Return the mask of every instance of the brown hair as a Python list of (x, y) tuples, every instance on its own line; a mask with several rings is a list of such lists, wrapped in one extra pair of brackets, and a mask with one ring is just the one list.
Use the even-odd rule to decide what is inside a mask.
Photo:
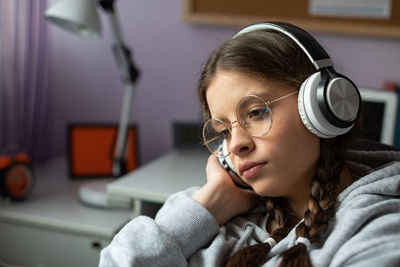
[(299, 48), (296, 44), (287, 37), (273, 31), (256, 31), (250, 33), (244, 34), (227, 41), (215, 51), (210, 56), (202, 71), (198, 85), (198, 93), (203, 110), (205, 119), (210, 116), (206, 98), (206, 92), (209, 84), (219, 70), (248, 73), (273, 81), (279, 82), (298, 89), (304, 80), (316, 70), (307, 57)]
[[(203, 110), (204, 119), (208, 119), (210, 115), (206, 97), (207, 88), (217, 72), (222, 70), (227, 71), (247, 73), (299, 89), (303, 81), (316, 70), (303, 51), (288, 37), (280, 33), (269, 30), (265, 31), (256, 31), (240, 35), (226, 42), (211, 54), (201, 74), (198, 86), (198, 93)], [(316, 172), (311, 180), (308, 208), (304, 215), (304, 221), (300, 223), (296, 229), (296, 237), (307, 237), (312, 243), (320, 242), (320, 236), (327, 230), (329, 220), (334, 216), (337, 199), (337, 193), (341, 173), (345, 165), (345, 149), (348, 139), (347, 135), (326, 139), (321, 139), (320, 146), (320, 156)], [(266, 198), (266, 208), (270, 215), (270, 220), (277, 221), (278, 227), (269, 235), (278, 242), (286, 236), (296, 223), (296, 218), (289, 213), (283, 198)], [(229, 259), (226, 266), (258, 266), (264, 263), (271, 248), (268, 243), (262, 243), (240, 250)], [(312, 266), (305, 244), (300, 243), (284, 251), (280, 256), (282, 257), (281, 266)]]

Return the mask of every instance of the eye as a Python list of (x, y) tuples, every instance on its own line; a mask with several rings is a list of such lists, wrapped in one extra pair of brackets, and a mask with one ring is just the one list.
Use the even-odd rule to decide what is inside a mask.
[(230, 133), (228, 129), (224, 129), (226, 130), (219, 131), (218, 133), (221, 137), (225, 138), (229, 137)]
[(247, 120), (253, 121), (256, 120), (264, 119), (265, 116), (269, 114), (269, 110), (268, 107), (262, 107), (259, 106), (251, 108), (249, 111), (248, 111), (246, 116)]
[(229, 135), (229, 131), (225, 125), (222, 122), (216, 121), (213, 124), (212, 131), (215, 134), (224, 137)]

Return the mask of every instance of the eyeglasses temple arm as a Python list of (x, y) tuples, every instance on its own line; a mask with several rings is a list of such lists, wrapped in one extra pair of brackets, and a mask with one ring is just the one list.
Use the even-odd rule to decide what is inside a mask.
[(270, 104), (276, 102), (290, 96), (295, 94), (299, 92), (298, 91), (294, 91), (296, 92), (293, 92), (278, 98), (271, 101), (268, 101), (265, 103)]

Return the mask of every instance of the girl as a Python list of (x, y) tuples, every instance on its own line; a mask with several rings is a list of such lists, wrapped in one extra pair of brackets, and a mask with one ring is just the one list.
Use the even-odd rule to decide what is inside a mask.
[[(100, 266), (351, 266), (400, 266), (400, 161), (400, 152), (390, 147), (364, 142), (352, 143), (352, 148), (348, 149), (350, 138), (359, 118), (360, 102), (359, 93), (352, 82), (334, 71), (330, 57), (309, 34), (296, 27), (286, 24), (261, 23), (246, 28), (215, 51), (205, 65), (199, 83), (199, 95), (206, 121), (203, 132), (204, 142), (212, 153), (206, 167), (207, 182), (202, 188), (191, 188), (170, 197), (153, 220), (143, 216), (136, 218), (127, 224), (101, 253)], [(225, 163), (226, 170), (236, 173), (234, 181), (218, 161)], [(367, 144), (367, 151), (362, 151)]]

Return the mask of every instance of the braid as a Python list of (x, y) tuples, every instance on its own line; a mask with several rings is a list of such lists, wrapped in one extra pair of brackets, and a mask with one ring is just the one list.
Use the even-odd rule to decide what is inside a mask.
[[(345, 165), (345, 159), (344, 148), (346, 140), (342, 135), (333, 139), (321, 139), (321, 156), (317, 166), (317, 170), (312, 179), (310, 186), (310, 196), (308, 202), (308, 208), (304, 216), (304, 220), (296, 229), (296, 236), (306, 238), (313, 242), (320, 242), (320, 237), (327, 229), (329, 225), (329, 220), (335, 215), (337, 200), (337, 193), (339, 185), (341, 173)], [(270, 215), (269, 222), (274, 221), (278, 223), (278, 227), (269, 235), (277, 242), (283, 239), (290, 231), (294, 224), (295, 220), (285, 207), (283, 198), (267, 198), (266, 203), (266, 208)], [(261, 243), (243, 249), (234, 254), (228, 261), (226, 267), (239, 266), (260, 266), (266, 261), (266, 257), (271, 249), (270, 243)], [(306, 245), (299, 243), (285, 251), (281, 255), (282, 259), (280, 267), (295, 266), (311, 266), (311, 262), (308, 254)]]
[[(320, 235), (324, 233), (328, 228), (329, 220), (334, 216), (337, 202), (337, 193), (340, 180), (340, 176), (345, 164), (345, 158), (343, 146), (343, 142), (341, 142), (341, 137), (336, 138), (340, 140), (325, 139), (321, 139), (321, 155), (318, 165), (317, 171), (312, 179), (310, 187), (310, 196), (308, 202), (308, 209), (305, 213), (304, 220), (296, 229), (296, 236), (308, 238), (312, 242), (320, 242)], [(306, 245), (299, 243), (290, 248), (281, 254), (282, 260), (280, 266), (311, 266), (311, 262), (308, 254)]]
[[(267, 242), (247, 247), (237, 252), (232, 256), (229, 259), (225, 267), (242, 266), (259, 266), (266, 261), (266, 257), (271, 249), (271, 245)], [(284, 210), (283, 200), (280, 198), (266, 198), (266, 208), (269, 216), (268, 222), (277, 221), (278, 227), (270, 235), (277, 243), (285, 237), (290, 231), (293, 226), (292, 221), (288, 219)]]

